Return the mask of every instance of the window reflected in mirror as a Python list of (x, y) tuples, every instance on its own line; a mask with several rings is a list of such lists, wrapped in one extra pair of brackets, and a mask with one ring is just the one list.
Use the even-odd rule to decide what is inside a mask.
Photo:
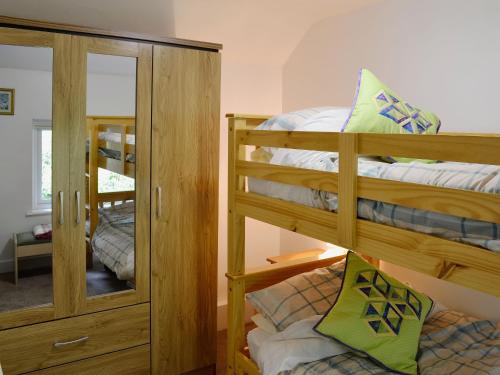
[(11, 311), (53, 303), (52, 256), (52, 166), (53, 162), (52, 109), (52, 80), (53, 50), (48, 48), (0, 45), (0, 222), (0, 312)]
[(135, 131), (136, 91), (136, 68), (137, 62), (136, 58), (107, 55), (87, 54), (87, 123), (86, 168), (86, 220), (87, 296), (107, 294), (135, 288), (135, 184), (136, 140)]

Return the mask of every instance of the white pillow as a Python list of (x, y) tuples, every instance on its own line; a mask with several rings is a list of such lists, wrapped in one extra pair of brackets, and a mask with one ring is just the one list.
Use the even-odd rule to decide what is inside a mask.
[(294, 129), (297, 131), (329, 132), (341, 132), (342, 128), (348, 117), (352, 108), (346, 107), (334, 107), (327, 110), (322, 111), (311, 117), (306, 121)]
[(274, 334), (278, 333), (278, 331), (272, 322), (264, 317), (262, 314), (257, 314), (253, 316), (252, 315), (251, 319), (256, 325), (257, 327), (270, 334)]
[(309, 108), (291, 112), (280, 114), (272, 117), (264, 122), (255, 129), (260, 130), (284, 130), (293, 131), (299, 126), (306, 122), (309, 119), (319, 113), (336, 108), (334, 107), (316, 107), (314, 108)]
[(287, 327), (285, 330), (270, 337), (262, 343), (258, 350), (257, 355), (254, 357), (263, 375), (274, 375), (282, 372), (291, 370), (301, 363), (307, 363), (333, 356), (342, 354), (351, 351), (349, 348), (336, 341), (316, 333), (313, 328), (323, 316), (316, 315), (296, 322)]

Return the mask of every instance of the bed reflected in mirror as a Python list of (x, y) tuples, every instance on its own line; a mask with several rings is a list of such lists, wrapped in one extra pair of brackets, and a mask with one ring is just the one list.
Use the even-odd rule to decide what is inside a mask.
[(136, 58), (106, 55), (88, 54), (87, 69), (87, 127), (86, 172), (87, 191), (86, 198), (87, 215), (86, 234), (87, 292), (88, 296), (107, 294), (135, 288), (135, 153), (136, 67)]
[(53, 303), (52, 254), (52, 166), (53, 162), (52, 127), (52, 106), (53, 50), (48, 48), (0, 45), (0, 297), (0, 313)]

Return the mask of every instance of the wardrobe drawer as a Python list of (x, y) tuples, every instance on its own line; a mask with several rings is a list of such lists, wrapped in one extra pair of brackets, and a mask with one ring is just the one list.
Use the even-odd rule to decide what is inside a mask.
[(8, 330), (0, 332), (0, 360), (5, 375), (16, 374), (45, 368), (124, 349), (149, 343), (150, 337), (150, 312), (149, 303), (92, 314)]
[(38, 371), (31, 373), (34, 375), (65, 375), (69, 374), (88, 375), (94, 375), (98, 373), (105, 375), (150, 375), (150, 345), (144, 345), (142, 346), (128, 349), (83, 360)]

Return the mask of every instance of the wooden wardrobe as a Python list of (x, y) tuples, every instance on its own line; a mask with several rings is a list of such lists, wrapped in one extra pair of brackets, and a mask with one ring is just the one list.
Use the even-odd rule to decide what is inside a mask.
[[(151, 374), (215, 373), (216, 354), (218, 174), (220, 97), (220, 45), (126, 33), (118, 33), (79, 27), (0, 17), (0, 46), (48, 48), (52, 50), (52, 115), (51, 119), (52, 149), (51, 221), (52, 225), (52, 301), (45, 304), (0, 312), (0, 363), (5, 375), (26, 373), (41, 374)], [(80, 198), (89, 193), (88, 151), (86, 122), (90, 93), (87, 78), (91, 55), (135, 58), (135, 104), (134, 183), (134, 238), (135, 274), (124, 290), (90, 296), (85, 221), (89, 208)]]

